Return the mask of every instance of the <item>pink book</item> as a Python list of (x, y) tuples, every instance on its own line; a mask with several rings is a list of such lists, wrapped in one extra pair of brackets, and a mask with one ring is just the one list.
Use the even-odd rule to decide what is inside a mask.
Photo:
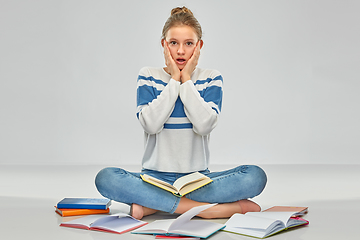
[(119, 213), (120, 214), (106, 215), (108, 216), (96, 215), (91, 215), (73, 220), (69, 221), (62, 222), (59, 226), (65, 227), (78, 228), (87, 230), (91, 230), (102, 231), (120, 234), (136, 229), (147, 224), (147, 222), (141, 221), (134, 218), (127, 214)]
[(297, 212), (292, 216), (302, 216), (308, 213), (308, 207), (304, 207), (290, 206), (275, 206), (273, 207), (272, 207), (263, 211), (264, 212)]

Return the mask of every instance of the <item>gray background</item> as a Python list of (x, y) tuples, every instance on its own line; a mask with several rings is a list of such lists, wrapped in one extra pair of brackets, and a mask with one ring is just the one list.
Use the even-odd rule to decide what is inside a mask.
[(69, 0), (61, 1), (39, 0), (0, 1), (0, 164), (107, 164), (111, 165), (140, 164), (143, 150), (143, 131), (135, 116), (136, 102), (136, 80), (139, 69), (144, 66), (164, 66), (160, 41), (161, 31), (172, 7), (186, 5), (191, 9), (202, 25), (204, 33), (204, 47), (202, 51), (199, 66), (218, 69), (224, 76), (224, 102), (220, 123), (211, 136), (212, 164), (282, 164), (287, 163), (326, 164), (358, 164), (360, 153), (359, 103), (360, 41), (360, 2), (355, 0), (332, 1), (328, 0), (218, 1), (107, 1)]

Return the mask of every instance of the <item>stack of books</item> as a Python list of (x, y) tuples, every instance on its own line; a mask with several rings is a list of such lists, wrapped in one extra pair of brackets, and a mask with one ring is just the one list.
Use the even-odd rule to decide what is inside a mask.
[(55, 212), (64, 217), (71, 216), (85, 215), (102, 214), (107, 214), (110, 212), (109, 207), (111, 204), (111, 200), (107, 199), (99, 198), (63, 198), (55, 207)]
[(104, 216), (98, 215), (91, 215), (85, 216), (68, 221), (65, 221), (60, 224), (61, 227), (77, 228), (86, 230), (101, 231), (120, 234), (132, 231), (133, 234), (144, 234), (157, 235), (157, 238), (169, 238), (167, 237), (176, 238), (192, 237), (191, 239), (207, 238), (214, 233), (225, 227), (225, 225), (223, 224), (213, 222), (198, 220), (190, 220), (202, 211), (216, 204), (209, 204), (192, 208), (175, 219), (170, 219), (156, 220), (149, 224), (144, 221), (138, 220), (125, 213), (118, 213)]
[(57, 204), (55, 208), (57, 213), (64, 217), (70, 216), (87, 215), (78, 217), (63, 218), (63, 222), (59, 225), (62, 227), (79, 228), (79, 229), (101, 231), (120, 234), (133, 230), (139, 227), (143, 226), (148, 223), (143, 221), (138, 220), (127, 214), (123, 213), (118, 213), (109, 215), (109, 206), (111, 205), (111, 201), (109, 199), (89, 198), (65, 198)]

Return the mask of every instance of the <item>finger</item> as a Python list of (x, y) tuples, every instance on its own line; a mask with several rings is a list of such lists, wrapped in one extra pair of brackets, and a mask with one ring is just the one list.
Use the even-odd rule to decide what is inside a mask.
[(165, 61), (166, 65), (169, 65), (171, 61), (171, 57), (170, 52), (168, 46), (168, 44), (165, 40), (164, 49), (164, 53)]
[(168, 42), (166, 41), (164, 41), (164, 53), (168, 54), (169, 52)]
[(196, 46), (196, 50), (195, 48), (196, 53), (200, 54), (200, 42), (199, 40)]
[(197, 66), (200, 53), (200, 46), (199, 41), (196, 45), (196, 46), (193, 51), (193, 53), (189, 60), (186, 64), (183, 70), (191, 72), (195, 70), (196, 66)]
[(170, 54), (170, 50), (169, 45), (167, 41), (165, 41), (166, 45), (164, 46), (166, 46), (166, 50), (168, 54)]
[(168, 45), (166, 40), (164, 40), (164, 53), (167, 53), (168, 49)]
[(191, 60), (197, 62), (197, 60), (199, 59), (200, 51), (200, 50), (197, 46), (194, 50), (192, 57), (191, 55)]
[(172, 57), (170, 53), (170, 50), (168, 45), (166, 42), (164, 53), (165, 53), (168, 60), (171, 61)]

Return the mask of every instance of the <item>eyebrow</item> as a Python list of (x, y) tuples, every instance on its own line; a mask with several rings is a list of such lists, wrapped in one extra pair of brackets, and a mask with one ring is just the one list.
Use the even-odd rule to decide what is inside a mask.
[[(186, 39), (183, 41), (197, 41), (194, 39)], [(168, 40), (171, 41), (175, 41), (173, 40), (178, 41), (179, 41), (179, 40), (175, 38), (171, 38), (171, 39)]]

